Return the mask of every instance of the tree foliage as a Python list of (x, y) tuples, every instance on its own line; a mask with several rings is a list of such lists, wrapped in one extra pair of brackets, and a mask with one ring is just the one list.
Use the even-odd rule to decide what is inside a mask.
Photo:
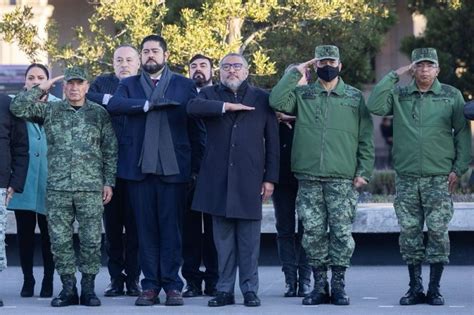
[(421, 47), (433, 47), (437, 49), (440, 66), (441, 70), (439, 76), (440, 81), (454, 86), (462, 91), (466, 99), (473, 99), (474, 95), (474, 42), (471, 40), (474, 36), (474, 1), (462, 1), (458, 5), (454, 6), (448, 3), (438, 3), (443, 1), (432, 1), (431, 6), (425, 6), (421, 8), (427, 19), (427, 23), (426, 30), (423, 36), (416, 38), (412, 36), (405, 39), (402, 44), (402, 51), (409, 55), (414, 48)]
[(94, 75), (109, 69), (113, 49), (123, 43), (138, 44), (143, 37), (151, 33), (160, 33), (168, 40), (170, 52), (170, 62), (176, 70), (184, 72), (188, 61), (196, 52), (206, 54), (216, 61), (229, 52), (242, 52), (249, 60), (254, 81), (261, 86), (269, 87), (275, 84), (283, 70), (289, 63), (301, 62), (312, 58), (315, 45), (325, 43), (339, 45), (341, 51), (348, 83), (361, 83), (371, 81), (371, 61), (379, 48), (384, 34), (394, 21), (392, 1), (376, 0), (237, 0), (205, 0), (195, 1), (181, 0), (170, 2), (151, 0), (97, 0), (92, 3), (94, 11), (86, 27), (76, 27), (74, 40), (64, 46), (59, 45), (58, 26), (53, 23), (49, 26), (49, 39), (45, 42), (38, 41), (35, 36), (37, 31), (34, 27), (23, 30), (26, 36), (4, 30), (17, 30), (22, 27), (14, 21), (31, 21), (31, 11), (26, 7), (19, 9), (0, 25), (0, 32), (6, 41), (20, 41), (20, 47), (34, 59), (37, 51), (47, 51), (51, 62), (60, 62), (65, 65), (78, 64), (86, 66)]

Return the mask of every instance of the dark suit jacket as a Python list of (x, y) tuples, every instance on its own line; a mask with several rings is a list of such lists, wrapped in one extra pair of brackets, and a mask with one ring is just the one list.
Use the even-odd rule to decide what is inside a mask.
[[(260, 89), (250, 86), (244, 81), (236, 94), (221, 84), (205, 88), (200, 91), (198, 98), (191, 100), (188, 105), (188, 114), (203, 120), (207, 131), (206, 149), (198, 177), (192, 209), (229, 218), (235, 218), (257, 220), (262, 218), (262, 208), (261, 189), (263, 181), (277, 183), (279, 168), (279, 150), (278, 127), (276, 116), (268, 104), (268, 93)], [(241, 103), (249, 106), (256, 107), (254, 111), (231, 112), (222, 114), (223, 102)]]
[[(147, 176), (141, 172), (139, 164), (142, 148), (147, 113), (142, 110), (147, 99), (144, 91), (140, 83), (140, 74), (121, 80), (116, 92), (109, 102), (107, 109), (112, 115), (127, 115), (123, 130), (118, 138), (119, 144), (119, 152), (117, 177), (130, 180), (142, 180)], [(193, 81), (173, 72), (168, 88), (164, 97), (179, 102), (180, 106), (166, 107), (167, 113), (177, 160), (180, 171), (179, 175), (167, 176), (161, 176), (163, 181), (173, 183), (188, 182), (192, 171), (197, 173), (204, 146), (205, 132), (193, 119), (187, 118), (186, 109), (188, 101), (196, 96), (197, 92)]]
[(5, 188), (12, 187), (17, 192), (22, 193), (27, 174), (29, 159), (28, 151), (29, 149), (27, 129), (24, 121), (13, 116), (9, 110), (11, 99), (8, 95), (0, 95), (0, 188)]

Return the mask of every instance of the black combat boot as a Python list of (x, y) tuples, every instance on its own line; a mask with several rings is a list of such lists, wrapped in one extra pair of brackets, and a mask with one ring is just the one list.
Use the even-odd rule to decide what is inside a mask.
[(82, 275), (81, 284), (81, 290), (80, 303), (81, 305), (90, 306), (98, 306), (102, 305), (100, 300), (95, 293), (94, 288), (95, 290), (95, 275), (93, 274), (87, 274), (83, 273)]
[(69, 274), (67, 275), (62, 275), (60, 276), (63, 286), (63, 288), (58, 297), (55, 297), (51, 302), (51, 306), (56, 307), (60, 307), (72, 305), (79, 305), (79, 299), (76, 286), (76, 279), (74, 274)]
[(284, 297), (296, 297), (297, 293), (297, 286), (296, 281), (287, 281), (285, 287)]
[(304, 297), (302, 301), (302, 305), (315, 305), (329, 303), (330, 301), (329, 290), (329, 286), (327, 276), (327, 266), (320, 266), (313, 269), (315, 282), (313, 291)]
[(310, 266), (299, 266), (298, 271), (299, 276), (298, 283), (298, 287), (297, 296), (300, 297), (304, 297), (308, 295), (311, 291), (311, 285), (310, 287), (311, 279), (311, 274), (312, 270)]
[(399, 301), (400, 305), (411, 305), (420, 304), (425, 302), (425, 297), (424, 290), (422, 282), (422, 268), (421, 264), (409, 264), (408, 267), (410, 280), (409, 285), (409, 289), (403, 297)]
[(350, 300), (345, 291), (345, 275), (346, 267), (340, 266), (331, 266), (332, 273), (331, 282), (331, 303), (335, 305), (350, 305)]
[(440, 288), (440, 281), (444, 268), (443, 263), (435, 263), (430, 265), (430, 278), (428, 290), (426, 296), (426, 302), (431, 305), (444, 305), (445, 303), (444, 299), (439, 290)]

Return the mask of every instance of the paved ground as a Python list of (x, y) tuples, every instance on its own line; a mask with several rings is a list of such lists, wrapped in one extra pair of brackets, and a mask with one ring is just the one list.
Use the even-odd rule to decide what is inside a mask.
[[(208, 297), (185, 299), (185, 305), (181, 307), (167, 307), (160, 305), (152, 307), (133, 307), (134, 297), (106, 298), (101, 296), (103, 307), (91, 308), (79, 306), (57, 309), (49, 306), (50, 299), (32, 298), (23, 298), (19, 297), (22, 281), (20, 267), (11, 267), (0, 274), (0, 296), (4, 299), (5, 306), (0, 309), (0, 314), (123, 314), (227, 314), (267, 314), (271, 315), (288, 314), (375, 314), (379, 315), (388, 314), (415, 314), (419, 315), (454, 314), (474, 314), (474, 266), (448, 266), (443, 277), (442, 290), (447, 302), (446, 306), (436, 307), (427, 305), (407, 306), (398, 306), (398, 299), (406, 291), (408, 278), (405, 266), (387, 266), (377, 267), (357, 266), (350, 269), (347, 276), (347, 291), (351, 298), (351, 306), (335, 306), (331, 305), (313, 306), (303, 306), (300, 298), (283, 298), (283, 276), (279, 267), (260, 267), (260, 288), (259, 295), (262, 300), (262, 306), (258, 308), (248, 308), (243, 306), (240, 292), (236, 297), (237, 305), (220, 308), (207, 308)], [(97, 285), (97, 292), (101, 293), (107, 284), (108, 278), (107, 270), (103, 268), (98, 276)], [(60, 291), (59, 277), (55, 277), (55, 294)], [(37, 283), (41, 283), (40, 270), (35, 269)], [(428, 269), (426, 265), (424, 274), (428, 275)], [(164, 297), (162, 292), (162, 302)]]

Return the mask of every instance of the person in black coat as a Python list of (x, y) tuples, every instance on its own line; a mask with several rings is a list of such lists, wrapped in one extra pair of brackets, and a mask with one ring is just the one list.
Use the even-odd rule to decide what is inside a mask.
[[(105, 245), (108, 257), (108, 268), (111, 281), (104, 292), (105, 296), (110, 297), (124, 295), (124, 285), (127, 289), (126, 294), (130, 296), (138, 296), (140, 292), (139, 280), (140, 270), (138, 262), (138, 240), (136, 222), (132, 207), (130, 205), (129, 195), (126, 180), (117, 175), (113, 198), (104, 208)], [(115, 50), (113, 58), (114, 73), (104, 74), (96, 78), (91, 84), (87, 95), (88, 99), (102, 105), (107, 108), (108, 102), (117, 89), (121, 79), (137, 75), (140, 65), (138, 51), (131, 45), (121, 45)], [(118, 139), (123, 131), (126, 119), (126, 115), (117, 115), (111, 117), (113, 128)], [(125, 227), (125, 239), (122, 235)]]
[[(186, 210), (183, 217), (183, 263), (181, 272), (186, 281), (186, 288), (183, 293), (183, 297), (195, 297), (203, 294), (202, 285), (204, 281), (204, 294), (210, 296), (215, 296), (216, 292), (216, 285), (218, 277), (218, 271), (217, 254), (213, 239), (212, 218), (210, 214), (192, 211), (191, 206), (194, 193), (195, 181), (197, 174), (193, 174), (193, 181), (188, 188)], [(200, 54), (196, 54), (189, 60), (189, 77), (195, 82), (198, 92), (203, 88), (208, 86), (212, 86), (212, 60), (208, 57)], [(201, 264), (203, 264), (205, 270), (201, 270)]]
[(200, 153), (204, 144), (204, 138), (194, 120), (187, 117), (186, 108), (188, 101), (196, 96), (197, 92), (193, 81), (171, 71), (167, 65), (169, 53), (165, 39), (158, 35), (149, 35), (142, 40), (141, 49), (142, 74), (123, 79), (107, 106), (107, 110), (113, 115), (126, 115), (126, 123), (119, 137), (118, 177), (126, 179), (136, 220), (139, 244), (139, 259), (144, 278), (141, 282), (143, 291), (134, 303), (138, 306), (150, 306), (160, 302), (158, 296), (162, 288), (166, 293), (165, 305), (183, 305), (181, 291), (184, 285), (178, 273), (182, 262), (182, 217), (185, 207), (187, 186), (191, 179), (191, 174), (197, 172), (200, 164)]
[[(5, 238), (7, 214), (6, 209), (9, 201), (15, 192), (21, 193), (25, 184), (29, 161), (28, 150), (29, 149), (26, 123), (12, 115), (9, 110), (11, 99), (8, 95), (0, 95), (0, 271), (2, 271), (7, 265), (5, 246)], [(3, 302), (0, 298), (0, 306), (3, 306)]]
[(260, 306), (260, 301), (256, 294), (258, 289), (258, 264), (262, 210), (262, 202), (270, 197), (278, 180), (279, 154), (278, 124), (275, 114), (268, 105), (268, 93), (248, 84), (248, 63), (242, 55), (233, 53), (225, 56), (220, 63), (220, 84), (202, 89), (198, 98), (191, 100), (188, 104), (188, 114), (204, 121), (207, 133), (207, 138), (205, 152), (197, 180), (195, 195), (193, 200), (192, 209), (212, 215), (214, 240), (217, 249), (219, 278), (217, 284), (217, 296), (208, 302), (208, 306), (222, 306), (235, 303), (234, 290), (237, 265), (239, 269), (240, 288), (244, 296), (244, 306)]

